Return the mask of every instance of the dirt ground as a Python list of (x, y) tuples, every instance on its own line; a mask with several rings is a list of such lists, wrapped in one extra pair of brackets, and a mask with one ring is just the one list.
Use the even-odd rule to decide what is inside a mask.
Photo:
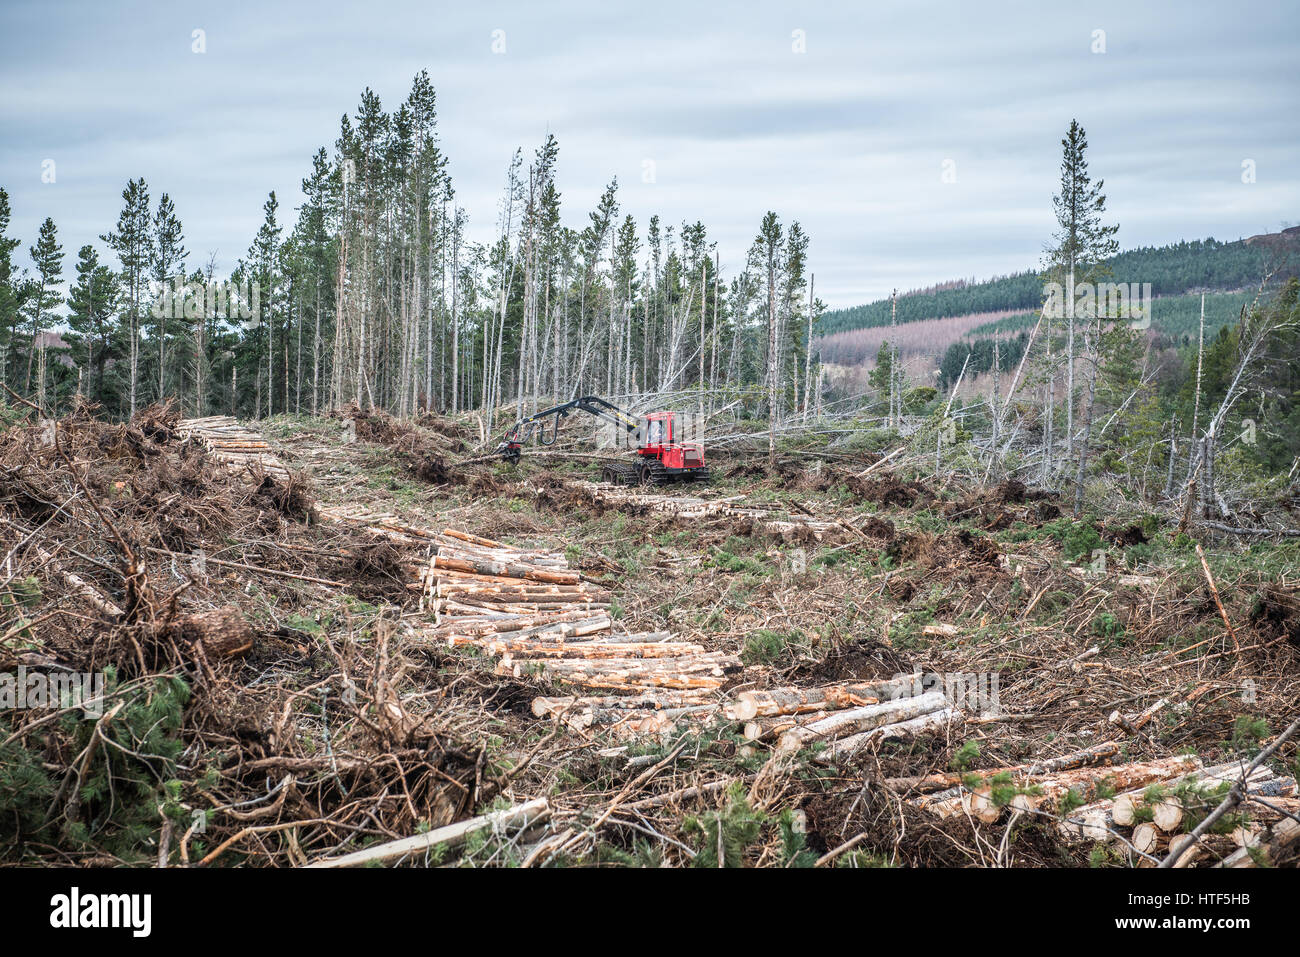
[[(833, 535), (783, 536), (743, 514), (696, 518), (595, 503), (580, 484), (598, 480), (594, 460), (526, 456), (520, 465), (455, 463), (474, 452), (470, 429), (445, 418), (408, 425), (350, 410), (326, 419), (280, 418), (256, 424), (292, 476), (287, 482), (230, 473), (176, 432), (178, 414), (155, 407), (127, 426), (104, 425), (87, 412), (49, 428), (13, 425), (0, 443), (0, 544), (7, 555), (1, 665), (111, 672), (117, 714), (88, 722), (13, 713), (1, 723), (0, 842), (8, 862), (293, 865), (441, 826), (483, 811), (545, 796), (554, 808), (550, 826), (585, 836), (561, 854), (531, 855), (524, 840), (482, 839), (447, 864), (483, 865), (1016, 866), (1129, 866), (1130, 860), (1061, 841), (1048, 814), (987, 827), (962, 816), (940, 819), (910, 805), (908, 780), (936, 772), (974, 772), (1053, 757), (1114, 739), (1125, 762), (1195, 753), (1207, 764), (1254, 753), (1291, 722), (1300, 693), (1300, 549), (1291, 544), (1204, 542), (1230, 627), (1218, 611), (1192, 543), (1134, 504), (1084, 526), (1061, 516), (1065, 503), (1013, 481), (981, 488), (962, 479), (868, 471), (874, 459), (784, 457), (775, 475), (745, 458), (717, 457), (706, 498), (736, 498), (779, 519), (807, 516), (836, 525)], [(725, 692), (879, 679), (910, 673), (996, 676), (996, 707), (970, 707), (959, 731), (882, 744), (832, 767), (780, 752), (725, 725), (628, 740), (540, 721), (529, 709), (534, 696), (565, 693), (537, 678), (500, 676), (482, 653), (420, 640), (416, 629), (430, 618), (412, 581), (424, 556), (416, 549), (321, 516), (338, 508), (386, 516), (413, 528), (456, 528), (515, 546), (553, 550), (614, 595), (613, 617), (624, 631), (664, 631), (745, 662)], [(1129, 732), (1121, 719), (1164, 700), (1152, 721)], [(1294, 742), (1272, 755), (1274, 769), (1295, 774)]]

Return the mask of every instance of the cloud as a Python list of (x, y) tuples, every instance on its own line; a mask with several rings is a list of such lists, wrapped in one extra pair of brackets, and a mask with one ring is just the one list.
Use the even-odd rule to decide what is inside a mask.
[[(604, 185), (617, 174), (622, 208), (643, 224), (655, 213), (667, 224), (704, 221), (732, 275), (767, 208), (808, 229), (818, 294), (832, 305), (848, 305), (953, 277), (1004, 273), (1034, 266), (1051, 234), (1060, 140), (1072, 116), (1088, 127), (1093, 174), (1104, 178), (1123, 246), (1210, 236), (1229, 239), (1276, 227), (1300, 209), (1300, 137), (1294, 124), (1300, 81), (1292, 63), (1300, 10), (1287, 3), (1252, 3), (1249, 14), (1208, 0), (1174, 4), (1101, 3), (1066, 10), (1019, 3), (990, 12), (955, 0), (921, 7), (900, 3), (706, 5), (669, 0), (654, 5), (379, 3), (326, 3), (222, 6), (7, 3), (0, 11), (0, 184), (8, 189), (24, 251), (46, 214), (55, 218), (68, 254), (115, 223), (125, 180), (140, 176), (175, 199), (195, 264), (212, 250), (227, 270), (251, 243), (267, 192), (276, 190), (287, 227), (314, 150), (331, 144), (368, 85), (390, 110), (404, 100), (414, 73), (427, 68), (438, 92), (440, 133), (473, 240), (490, 240), (508, 160), (518, 146), (530, 153), (552, 131), (562, 146), (558, 180), (569, 225), (581, 226)], [(41, 161), (56, 159), (58, 182), (41, 183)], [(1256, 160), (1257, 183), (1240, 182), (1241, 161)], [(206, 53), (191, 52), (195, 29), (204, 30)], [(505, 54), (491, 52), (497, 30), (504, 31)], [(1105, 30), (1105, 53), (1093, 53), (1097, 30)], [(641, 182), (650, 160), (656, 182)]]

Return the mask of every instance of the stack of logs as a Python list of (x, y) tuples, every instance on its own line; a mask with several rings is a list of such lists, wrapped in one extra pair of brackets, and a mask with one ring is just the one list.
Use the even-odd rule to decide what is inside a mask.
[(422, 629), (419, 636), (457, 647), (475, 647), (498, 659), (496, 673), (518, 677), (535, 675), (553, 683), (598, 693), (590, 697), (540, 698), (532, 705), (539, 716), (555, 716), (577, 729), (599, 726), (619, 735), (663, 731), (680, 721), (704, 722), (717, 712), (716, 693), (742, 665), (734, 656), (708, 651), (698, 644), (677, 640), (668, 632), (615, 633), (610, 592), (570, 568), (563, 553), (522, 549), (448, 528), (432, 551), (420, 583), (435, 615), (435, 625)]
[(436, 613), (436, 623), (420, 634), (453, 647), (473, 647), (498, 658), (497, 673), (520, 677), (534, 675), (585, 693), (538, 697), (531, 703), (534, 715), (559, 721), (576, 730), (598, 729), (616, 737), (663, 733), (681, 725), (722, 728), (740, 725), (749, 741), (770, 743), (780, 752), (793, 752), (817, 742), (825, 744), (817, 758), (827, 764), (855, 753), (874, 741), (943, 729), (960, 718), (941, 692), (920, 693), (920, 674), (883, 681), (743, 692), (724, 700), (720, 689), (743, 668), (736, 657), (676, 638), (668, 631), (627, 633), (614, 631), (609, 592), (572, 571), (561, 553), (525, 550), (446, 528), (425, 569), (420, 584)]
[(844, 683), (812, 688), (788, 688), (740, 692), (724, 709), (724, 718), (739, 722), (746, 740), (772, 743), (778, 752), (793, 752), (818, 742), (824, 745), (814, 760), (828, 765), (856, 754), (868, 746), (888, 738), (904, 738), (923, 733), (943, 731), (962, 720), (961, 712), (951, 707), (942, 691), (921, 692), (920, 673), (882, 681)]
[[(1099, 764), (1119, 754), (1119, 744), (1108, 742), (1059, 758), (965, 775), (952, 773), (889, 782), (930, 793), (911, 799), (911, 803), (940, 817), (964, 815), (985, 823), (1036, 813), (1050, 814), (1060, 835), (1069, 843), (1106, 844), (1131, 855), (1139, 866), (1150, 866), (1153, 858), (1162, 857), (1190, 841), (1190, 831), (1221, 799), (1232, 783), (1243, 783), (1245, 817), (1226, 818), (1226, 826), (1206, 834), (1182, 854), (1177, 866), (1186, 867), (1199, 860), (1223, 861), (1225, 866), (1253, 866), (1258, 856), (1277, 852), (1300, 837), (1300, 799), (1294, 778), (1277, 776), (1265, 766), (1249, 769), (1248, 763), (1234, 762), (1207, 767), (1194, 755), (1117, 765)], [(1070, 803), (1085, 802), (1063, 813), (1057, 813), (1068, 794)]]
[(841, 536), (847, 529), (842, 522), (820, 518), (810, 513), (779, 517), (773, 509), (737, 504), (744, 496), (711, 499), (682, 495), (654, 494), (603, 483), (577, 482), (576, 486), (590, 497), (592, 501), (603, 506), (647, 511), (672, 515), (683, 522), (723, 516), (751, 520), (766, 533), (786, 541), (811, 539), (816, 542)]
[(211, 416), (182, 420), (176, 429), (183, 438), (193, 438), (201, 442), (215, 459), (235, 471), (243, 471), (257, 466), (261, 472), (283, 482), (289, 480), (288, 472), (261, 434), (244, 426), (231, 416)]

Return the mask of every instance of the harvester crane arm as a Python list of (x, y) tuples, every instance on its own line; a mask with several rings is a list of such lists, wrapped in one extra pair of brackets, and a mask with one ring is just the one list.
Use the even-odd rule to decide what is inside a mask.
[[(508, 460), (517, 462), (523, 445), (536, 431), (539, 444), (546, 446), (553, 445), (557, 438), (560, 420), (575, 410), (582, 411), (625, 430), (629, 434), (636, 432), (640, 425), (639, 419), (604, 399), (593, 395), (576, 398), (567, 402), (538, 412), (517, 422), (498, 446), (497, 453)], [(546, 424), (547, 419), (553, 419), (548, 436)]]

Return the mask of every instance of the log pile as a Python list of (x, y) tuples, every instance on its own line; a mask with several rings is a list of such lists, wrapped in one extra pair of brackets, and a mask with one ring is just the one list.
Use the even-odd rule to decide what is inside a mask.
[(744, 496), (710, 499), (696, 496), (648, 493), (606, 483), (576, 482), (575, 486), (590, 498), (592, 502), (600, 506), (668, 514), (684, 521), (694, 521), (706, 518), (725, 517), (748, 519), (768, 533), (785, 541), (812, 539), (817, 542), (840, 535), (846, 530), (843, 523), (809, 514), (792, 514), (781, 517), (771, 508), (737, 504)]
[(739, 722), (746, 740), (771, 743), (778, 752), (790, 753), (817, 743), (824, 746), (814, 760), (831, 765), (856, 755), (874, 743), (891, 738), (906, 738), (920, 733), (945, 731), (962, 720), (961, 712), (950, 707), (942, 692), (912, 693), (919, 684), (919, 673), (882, 681), (841, 683), (811, 688), (792, 687), (739, 693), (724, 709), (724, 717)]
[(202, 443), (212, 457), (221, 462), (233, 471), (244, 472), (255, 467), (278, 481), (287, 482), (290, 474), (260, 433), (249, 428), (230, 416), (211, 416), (181, 420), (176, 429), (182, 438), (192, 438)]
[[(1254, 866), (1247, 848), (1268, 846), (1276, 835), (1289, 844), (1291, 826), (1297, 823), (1290, 815), (1300, 814), (1300, 805), (1295, 778), (1276, 775), (1264, 765), (1250, 770), (1247, 762), (1232, 762), (1199, 769), (1143, 787), (1134, 787), (1071, 811), (1057, 825), (1066, 841), (1113, 845), (1153, 857), (1163, 857), (1191, 839), (1189, 833), (1197, 822), (1220, 801), (1229, 786), (1242, 781), (1246, 800), (1239, 815), (1227, 818), (1223, 826), (1202, 836), (1176, 863), (1184, 868), (1199, 860), (1219, 861), (1243, 850), (1242, 861), (1230, 866)], [(1143, 857), (1139, 865), (1150, 863)]]
[(520, 678), (532, 676), (575, 690), (571, 695), (536, 697), (531, 711), (581, 732), (592, 728), (617, 737), (666, 733), (683, 724), (701, 728), (740, 725), (749, 741), (769, 743), (778, 752), (793, 752), (814, 744), (824, 745), (816, 759), (828, 764), (852, 756), (876, 741), (943, 729), (962, 718), (939, 692), (912, 694), (920, 675), (901, 676), (887, 681), (846, 683), (814, 688), (785, 688), (743, 692), (731, 699), (723, 699), (722, 687), (743, 668), (738, 658), (662, 632), (615, 632), (609, 592), (570, 569), (562, 553), (521, 549), (446, 528), (421, 574), (420, 584), (436, 622), (419, 630), (419, 637), (455, 647), (473, 647), (497, 659), (496, 673)]
[(419, 578), (419, 586), (436, 620), (418, 631), (418, 637), (456, 647), (474, 647), (497, 659), (496, 673), (518, 677), (533, 676), (594, 695), (538, 698), (533, 705), (534, 714), (562, 721), (578, 731), (597, 726), (616, 735), (663, 732), (681, 721), (711, 723), (720, 713), (717, 691), (742, 667), (738, 659), (676, 638), (669, 632), (615, 633), (609, 591), (570, 568), (563, 553), (518, 548), (450, 528), (439, 533)]
[(1232, 783), (1244, 783), (1245, 813), (1227, 820), (1225, 826), (1205, 835), (1178, 860), (1177, 867), (1222, 861), (1222, 866), (1252, 867), (1259, 856), (1277, 855), (1300, 836), (1300, 796), (1295, 778), (1277, 775), (1265, 766), (1250, 769), (1246, 761), (1204, 766), (1199, 758), (1189, 755), (1116, 765), (1105, 763), (1120, 753), (1116, 742), (1107, 742), (1060, 758), (962, 775), (955, 773), (889, 781), (890, 785), (928, 792), (909, 799), (910, 803), (939, 817), (962, 815), (986, 824), (1037, 814), (1049, 817), (1061, 838), (1071, 844), (1109, 845), (1120, 854), (1130, 854), (1140, 866), (1149, 866), (1190, 839), (1190, 830), (1215, 806)]

